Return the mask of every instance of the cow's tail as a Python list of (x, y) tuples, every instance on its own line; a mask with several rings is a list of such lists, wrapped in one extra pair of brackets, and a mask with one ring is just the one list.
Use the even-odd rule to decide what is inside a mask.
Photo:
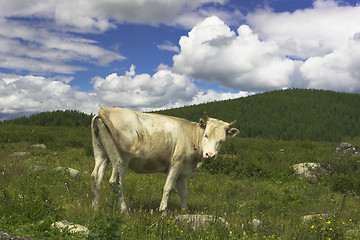
[(109, 115), (106, 111), (105, 109), (101, 108), (97, 117), (101, 118), (101, 119), (108, 130), (115, 143), (122, 152), (126, 153), (130, 153), (138, 149), (141, 144), (141, 137), (140, 137), (138, 132), (136, 132), (137, 134), (137, 136), (133, 145), (128, 149), (122, 147), (121, 142), (121, 134), (117, 131), (109, 117)]

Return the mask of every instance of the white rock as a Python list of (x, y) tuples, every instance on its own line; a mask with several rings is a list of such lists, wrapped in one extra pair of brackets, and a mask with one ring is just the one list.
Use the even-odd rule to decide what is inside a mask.
[(327, 170), (322, 167), (321, 164), (317, 163), (300, 163), (292, 166), (292, 167), (294, 170), (296, 175), (305, 179), (312, 180), (316, 180), (320, 177), (325, 175), (327, 172)]
[(44, 149), (47, 147), (43, 144), (35, 144), (30, 146), (33, 148), (39, 148)]
[(64, 171), (70, 174), (70, 176), (75, 177), (79, 175), (81, 173), (77, 170), (72, 168), (62, 167), (58, 167), (53, 169), (55, 171)]
[(65, 220), (60, 221), (56, 222), (50, 225), (53, 226), (51, 227), (58, 228), (61, 232), (65, 230), (69, 232), (70, 233), (82, 233), (86, 237), (88, 236), (89, 232), (88, 228), (85, 227), (79, 224), (74, 224), (76, 223), (69, 222)]
[(317, 218), (321, 217), (325, 218), (329, 215), (325, 214), (313, 214), (311, 215), (306, 215), (302, 217), (302, 221), (305, 222), (312, 220), (316, 217), (319, 217)]
[(186, 214), (184, 215), (180, 215), (175, 218), (175, 221), (179, 223), (188, 223), (195, 231), (198, 227), (203, 226), (205, 226), (206, 227), (209, 223), (214, 222), (220, 222), (226, 226), (226, 227), (229, 225), (227, 221), (224, 219), (220, 217), (216, 217), (211, 215), (191, 214)]

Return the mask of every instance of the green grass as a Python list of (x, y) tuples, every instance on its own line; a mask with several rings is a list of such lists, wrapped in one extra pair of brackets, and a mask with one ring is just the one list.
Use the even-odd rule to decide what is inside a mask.
[[(170, 197), (169, 206), (170, 211), (165, 217), (156, 211), (160, 204), (165, 174), (138, 175), (130, 172), (126, 175), (124, 192), (130, 212), (127, 216), (119, 212), (107, 181), (111, 175), (108, 171), (103, 185), (99, 212), (94, 212), (91, 208), (91, 173), (94, 162), (91, 153), (89, 128), (38, 127), (10, 125), (2, 125), (0, 130), (0, 215), (0, 229), (23, 236), (28, 236), (40, 239), (86, 239), (84, 236), (62, 233), (50, 227), (51, 223), (64, 219), (88, 227), (91, 232), (87, 239), (167, 239), (351, 239), (356, 239), (360, 236), (356, 230), (351, 237), (348, 231), (360, 229), (359, 158), (335, 156), (331, 153), (339, 143), (303, 141), (279, 141), (257, 138), (237, 138), (225, 143), (222, 154), (214, 161), (205, 163), (202, 170), (187, 180), (188, 192), (188, 203), (191, 213), (212, 215), (224, 218), (230, 224), (226, 227), (218, 220), (206, 227), (194, 230), (186, 224), (175, 223), (174, 219), (181, 213), (179, 199), (174, 191)], [(320, 162), (329, 168), (329, 174), (315, 183), (297, 178), (290, 169), (290, 165), (301, 162)], [(64, 173), (51, 171), (59, 165), (77, 169), (82, 173), (74, 178)], [(327, 214), (304, 223), (300, 218), (309, 214)], [(36, 143), (43, 143), (47, 145), (47, 149), (37, 149), (29, 147)], [(258, 228), (252, 224), (252, 219), (259, 219), (262, 223)], [(23, 156), (9, 156), (14, 152), (30, 152)], [(35, 166), (43, 166), (47, 168), (39, 171), (31, 170)]]

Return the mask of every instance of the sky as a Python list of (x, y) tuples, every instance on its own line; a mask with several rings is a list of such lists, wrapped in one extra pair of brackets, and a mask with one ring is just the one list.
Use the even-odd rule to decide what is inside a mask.
[(0, 0), (0, 121), (38, 112), (69, 109), (89, 113), (96, 113), (100, 107), (123, 107), (139, 111), (147, 111), (177, 107), (212, 101), (243, 97), (267, 91), (291, 88), (321, 89), (360, 94), (360, 0), (163, 0)]

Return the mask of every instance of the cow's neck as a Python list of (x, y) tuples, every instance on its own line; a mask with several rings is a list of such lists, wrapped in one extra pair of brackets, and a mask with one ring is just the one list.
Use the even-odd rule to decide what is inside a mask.
[(194, 130), (193, 131), (193, 138), (194, 144), (193, 142), (194, 150), (202, 154), (202, 146), (201, 141), (202, 143), (202, 138), (204, 131), (204, 129), (199, 126), (201, 125), (197, 124)]

